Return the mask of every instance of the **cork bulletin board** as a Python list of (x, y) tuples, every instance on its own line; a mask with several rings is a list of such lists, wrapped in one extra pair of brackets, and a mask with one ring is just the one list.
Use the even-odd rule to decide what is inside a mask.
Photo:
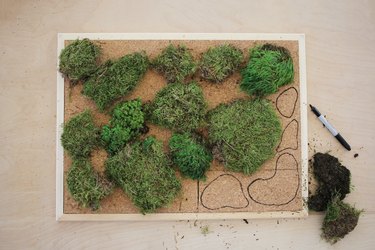
[[(115, 59), (127, 54), (144, 50), (150, 58), (156, 57), (169, 43), (186, 45), (196, 59), (210, 47), (222, 44), (232, 44), (242, 50), (247, 61), (249, 56), (248, 49), (257, 45), (269, 43), (285, 47), (290, 51), (294, 66), (294, 82), (281, 88), (278, 92), (267, 97), (273, 103), (282, 124), (282, 139), (277, 147), (275, 156), (266, 162), (256, 173), (249, 175), (227, 171), (217, 160), (213, 161), (207, 175), (206, 181), (199, 181), (182, 178), (182, 192), (170, 206), (158, 210), (152, 214), (142, 215), (122, 190), (117, 187), (111, 195), (102, 200), (100, 209), (96, 211), (86, 208), (81, 208), (70, 196), (65, 183), (66, 174), (71, 164), (71, 159), (64, 153), (60, 141), (62, 130), (62, 124), (74, 115), (88, 108), (92, 110), (96, 125), (101, 126), (107, 123), (111, 117), (107, 114), (100, 113), (93, 102), (81, 94), (82, 85), (71, 87), (58, 71), (57, 76), (57, 110), (56, 205), (56, 220), (152, 220), (262, 218), (302, 217), (308, 215), (305, 201), (307, 197), (307, 118), (305, 50), (304, 35), (298, 34), (70, 34), (64, 33), (58, 35), (58, 53), (73, 40), (79, 38), (89, 38), (101, 47), (103, 52), (101, 60)], [(198, 79), (198, 83), (202, 88), (209, 110), (222, 103), (227, 103), (240, 98), (251, 98), (239, 89), (240, 74), (236, 73), (220, 84), (214, 84)], [(121, 100), (129, 100), (140, 97), (143, 102), (151, 101), (159, 90), (166, 86), (166, 80), (154, 70), (149, 70), (134, 90)], [(153, 135), (164, 143), (166, 151), (171, 131), (148, 123), (150, 130), (147, 135)], [(96, 171), (103, 172), (105, 160), (107, 156), (105, 150), (95, 150), (92, 155), (92, 164)]]

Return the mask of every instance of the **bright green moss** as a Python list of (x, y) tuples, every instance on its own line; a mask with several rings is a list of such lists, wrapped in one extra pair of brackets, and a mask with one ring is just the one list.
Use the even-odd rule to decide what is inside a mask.
[(63, 133), (61, 137), (61, 141), (64, 148), (69, 154), (73, 159), (82, 158), (88, 157), (93, 149), (98, 146), (100, 142), (99, 138), (99, 134), (100, 130), (95, 126), (92, 115), (90, 110), (87, 110), (73, 117), (64, 125), (63, 129)]
[(231, 45), (222, 45), (211, 48), (203, 54), (200, 64), (200, 69), (202, 78), (217, 83), (222, 82), (226, 78), (231, 75), (234, 71), (238, 69), (243, 59), (243, 55), (242, 51), (238, 49)]
[(187, 84), (176, 83), (170, 84), (157, 93), (154, 101), (149, 108), (152, 122), (170, 129), (177, 131), (190, 131), (199, 127), (204, 119), (207, 105), (204, 99), (202, 89), (194, 82)]
[(198, 138), (186, 133), (182, 134), (175, 134), (170, 138), (169, 142), (169, 146), (173, 162), (179, 169), (183, 175), (191, 178), (192, 179), (205, 179), (205, 173), (208, 169), (212, 160), (212, 156), (210, 152), (206, 149), (204, 144)]
[(218, 151), (217, 159), (221, 158), (226, 168), (232, 171), (242, 172), (246, 174), (252, 174), (268, 159), (272, 157), (275, 153), (275, 146), (279, 143), (281, 136), (281, 123), (270, 102), (263, 99), (258, 99), (254, 100), (238, 100), (230, 104), (223, 104), (209, 112), (209, 137), (210, 141)]
[(242, 72), (242, 76), (241, 89), (251, 95), (265, 96), (277, 92), (278, 88), (287, 84), (291, 83), (294, 77), (293, 61), (288, 50), (284, 48), (269, 44), (264, 44), (266, 45), (256, 47), (250, 50), (250, 59), (246, 68)]
[(183, 82), (187, 77), (193, 75), (196, 69), (196, 64), (191, 54), (188, 49), (183, 45), (175, 46), (171, 44), (162, 51), (162, 52), (152, 63), (154, 68), (159, 72), (164, 75), (169, 84), (170, 83), (179, 82)]
[(138, 141), (133, 144), (127, 145), (116, 155), (109, 158), (106, 162), (106, 172), (110, 179), (114, 180), (115, 183), (122, 188), (125, 193), (128, 194), (134, 204), (139, 207), (142, 213), (147, 213), (152, 212), (159, 208), (167, 205), (172, 202), (179, 192), (181, 188), (181, 184), (170, 164), (168, 157), (164, 154), (162, 142), (157, 140), (153, 137), (148, 137), (143, 141)]
[(102, 129), (101, 137), (105, 144), (107, 150), (110, 154), (114, 154), (123, 148), (127, 142), (139, 135), (141, 129), (144, 125), (144, 114), (142, 110), (142, 104), (140, 99), (135, 99), (137, 100), (133, 100), (120, 103), (116, 106), (112, 112), (112, 117), (109, 123), (109, 125), (105, 125)]
[(83, 80), (89, 77), (97, 70), (98, 66), (98, 59), (100, 55), (100, 47), (94, 44), (88, 39), (81, 40), (76, 40), (63, 49), (60, 54), (60, 60), (59, 67), (60, 71), (70, 79), (72, 83), (76, 83), (78, 81)]
[(148, 59), (145, 53), (135, 53), (126, 55), (115, 61), (108, 61), (96, 72), (95, 76), (91, 77), (84, 85), (83, 94), (91, 98), (97, 105), (100, 111), (103, 111), (107, 108), (117, 99), (128, 94), (138, 83), (145, 73), (148, 67)]
[(95, 173), (89, 161), (84, 159), (79, 160), (75, 160), (69, 170), (67, 176), (67, 184), (68, 190), (76, 202), (77, 201), (82, 207), (90, 207), (94, 210), (98, 209), (100, 201), (111, 192), (112, 188), (111, 184), (102, 177)]

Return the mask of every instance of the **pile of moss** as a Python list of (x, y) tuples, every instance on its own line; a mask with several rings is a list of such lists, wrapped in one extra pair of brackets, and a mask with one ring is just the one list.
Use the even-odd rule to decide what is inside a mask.
[(171, 167), (171, 164), (164, 152), (162, 142), (157, 140), (153, 137), (148, 137), (143, 141), (138, 141), (132, 144), (128, 144), (114, 156), (110, 157), (106, 162), (106, 173), (131, 199), (134, 204), (138, 207), (142, 213), (152, 212), (159, 208), (167, 205), (172, 202), (179, 192), (181, 188), (181, 184), (174, 171)]
[(87, 110), (73, 117), (64, 125), (63, 129), (63, 133), (61, 137), (61, 141), (64, 148), (69, 154), (73, 159), (86, 158), (90, 155), (91, 151), (95, 148), (100, 144), (100, 129), (95, 126), (92, 115), (90, 110)]
[(201, 139), (196, 136), (193, 136), (187, 133), (182, 134), (173, 134), (169, 141), (169, 147), (173, 162), (179, 169), (183, 175), (191, 178), (192, 179), (200, 180), (205, 179), (205, 173), (208, 169), (212, 160), (211, 152), (208, 151), (205, 146)]
[(102, 199), (110, 193), (112, 189), (112, 185), (102, 177), (99, 176), (93, 169), (89, 161), (85, 159), (81, 159), (79, 160), (74, 160), (72, 165), (69, 169), (67, 176), (67, 184), (68, 190), (76, 202), (77, 201), (82, 207), (89, 207), (94, 210), (98, 210), (100, 200)]
[(169, 85), (158, 92), (152, 104), (148, 107), (148, 111), (151, 121), (161, 126), (177, 131), (191, 131), (198, 128), (203, 121), (206, 111), (207, 105), (204, 99), (202, 89), (194, 82), (188, 83), (190, 84), (175, 83)]
[(242, 76), (241, 89), (251, 95), (265, 96), (277, 92), (278, 88), (292, 82), (294, 75), (293, 62), (288, 50), (282, 47), (269, 44), (268, 44), (250, 49), (250, 59), (246, 68), (242, 72)]
[(102, 129), (101, 137), (105, 145), (108, 152), (113, 155), (124, 147), (127, 142), (128, 142), (140, 134), (140, 130), (144, 127), (144, 114), (142, 110), (142, 104), (140, 99), (133, 100), (124, 102), (117, 104), (112, 113), (112, 117), (109, 123), (109, 125), (105, 125)]
[(202, 58), (199, 66), (201, 73), (202, 78), (217, 83), (222, 82), (226, 78), (231, 75), (234, 71), (238, 69), (243, 59), (243, 52), (232, 45), (227, 45), (222, 45), (211, 48), (202, 55)]
[(171, 44), (162, 51), (162, 52), (152, 63), (154, 68), (159, 72), (164, 75), (168, 83), (182, 82), (189, 76), (193, 75), (196, 69), (196, 64), (194, 61), (193, 57), (189, 51), (188, 48), (182, 45), (175, 46)]
[(67, 46), (61, 51), (60, 56), (59, 68), (62, 73), (70, 79), (73, 84), (81, 80), (83, 80), (89, 77), (97, 70), (98, 66), (98, 59), (100, 55), (101, 51), (99, 47), (93, 43), (88, 39), (78, 40), (78, 39), (73, 42)]
[(96, 104), (100, 111), (103, 111), (107, 108), (117, 99), (129, 93), (137, 84), (146, 72), (149, 63), (146, 55), (144, 52), (140, 53), (135, 53), (126, 55), (115, 61), (110, 60), (100, 67), (96, 74), (87, 81), (84, 85), (83, 94), (91, 98)]
[(213, 110), (209, 112), (209, 138), (212, 145), (214, 145), (216, 153), (215, 157), (222, 161), (228, 170), (250, 174), (254, 173), (264, 162), (275, 154), (275, 149), (281, 138), (281, 134), (282, 130), (280, 121), (274, 110), (272, 103), (264, 99), (256, 99), (254, 100), (238, 100), (230, 104), (222, 104)]

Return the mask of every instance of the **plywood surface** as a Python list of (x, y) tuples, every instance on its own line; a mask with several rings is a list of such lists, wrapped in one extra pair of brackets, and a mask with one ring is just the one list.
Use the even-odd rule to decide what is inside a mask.
[[(373, 1), (264, 1), (247, 1), (153, 1), (4, 1), (0, 2), (0, 146), (0, 188), (2, 205), (0, 209), (0, 249), (250, 249), (318, 249), (373, 249), (375, 244), (373, 234), (375, 227), (375, 199), (371, 199), (375, 191), (375, 178), (373, 174), (375, 145), (374, 119), (375, 101), (374, 75), (375, 53), (373, 46), (375, 39), (375, 6)], [(323, 127), (313, 114), (309, 114), (309, 129), (310, 157), (316, 151), (332, 151), (351, 171), (355, 191), (347, 197), (347, 201), (366, 211), (355, 231), (333, 247), (319, 238), (322, 214), (312, 214), (307, 219), (269, 220), (249, 220), (247, 225), (243, 220), (144, 222), (72, 222), (56, 223), (55, 218), (55, 169), (56, 53), (57, 32), (152, 32), (281, 32), (306, 34), (308, 85), (308, 101), (319, 108), (350, 143), (353, 149), (349, 152), (342, 148)], [(206, 236), (202, 235), (200, 227), (207, 226), (211, 232)], [(354, 153), (360, 154), (356, 159)]]

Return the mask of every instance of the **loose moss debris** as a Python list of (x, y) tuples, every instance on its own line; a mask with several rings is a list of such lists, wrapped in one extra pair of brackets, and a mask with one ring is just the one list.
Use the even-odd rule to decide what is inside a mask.
[(166, 79), (169, 83), (182, 82), (189, 76), (193, 75), (197, 67), (196, 63), (194, 61), (193, 57), (189, 51), (188, 48), (182, 45), (175, 46), (171, 44), (164, 49), (161, 53), (153, 62), (153, 66), (159, 73), (163, 74)]
[(236, 48), (232, 45), (225, 44), (211, 48), (203, 54), (200, 64), (200, 69), (202, 78), (217, 83), (222, 82), (226, 78), (231, 75), (234, 71), (238, 69), (243, 59), (243, 55), (242, 51)]
[(341, 201), (340, 194), (333, 198), (331, 202), (328, 204), (327, 209), (326, 215), (323, 222), (322, 233), (322, 237), (328, 242), (332, 244), (335, 243), (346, 236), (349, 233), (354, 230), (358, 223), (359, 217), (363, 210), (358, 210), (350, 205)]
[(291, 83), (294, 77), (293, 61), (288, 50), (284, 48), (270, 44), (267, 44), (250, 49), (250, 59), (246, 68), (242, 72), (242, 76), (241, 89), (251, 95), (263, 96), (278, 92), (278, 88), (287, 84)]
[(181, 184), (174, 171), (171, 167), (167, 156), (164, 154), (162, 142), (157, 140), (153, 137), (148, 137), (143, 141), (138, 141), (131, 145), (127, 145), (116, 155), (109, 158), (106, 162), (106, 172), (110, 179), (122, 188), (124, 192), (128, 194), (134, 204), (139, 207), (142, 213), (150, 213), (161, 207), (165, 206), (172, 202), (181, 189)]
[(65, 150), (69, 153), (70, 157), (74, 159), (83, 158), (87, 158), (90, 154), (92, 150), (100, 144), (99, 135), (100, 131), (98, 127), (95, 126), (92, 115), (90, 110), (87, 110), (73, 117), (64, 125), (63, 129), (63, 133), (61, 137), (61, 143)]
[(99, 69), (94, 76), (89, 79), (84, 85), (83, 94), (91, 98), (96, 104), (100, 111), (103, 111), (107, 108), (118, 98), (128, 94), (137, 84), (146, 72), (149, 63), (146, 55), (144, 52), (140, 53), (136, 52), (136, 53), (126, 55), (115, 61), (108, 61), (103, 65)]
[(60, 55), (60, 59), (59, 68), (62, 73), (70, 79), (73, 84), (77, 83), (78, 81), (83, 80), (89, 77), (97, 70), (98, 66), (98, 61), (101, 51), (100, 47), (93, 43), (88, 39), (79, 40), (77, 39), (61, 51)]
[(115, 107), (112, 113), (112, 117), (109, 123), (109, 125), (105, 125), (102, 129), (101, 137), (104, 142), (106, 146), (107, 151), (112, 155), (120, 150), (131, 140), (140, 134), (140, 130), (144, 127), (144, 114), (142, 110), (142, 104), (140, 99), (135, 99), (137, 100), (128, 101), (120, 103)]
[(157, 93), (154, 101), (149, 108), (150, 116), (151, 121), (161, 126), (177, 131), (192, 131), (200, 126), (205, 116), (207, 105), (204, 99), (202, 89), (194, 82), (187, 84), (178, 83), (170, 84)]
[(77, 201), (82, 207), (90, 207), (94, 210), (98, 210), (100, 201), (102, 199), (110, 193), (112, 189), (112, 185), (102, 177), (95, 173), (89, 161), (85, 159), (81, 159), (79, 160), (75, 160), (69, 170), (67, 177), (67, 184), (68, 190), (76, 202)]
[(341, 164), (337, 158), (327, 153), (316, 153), (313, 157), (313, 172), (318, 182), (318, 188), (315, 195), (312, 195), (309, 199), (308, 205), (310, 209), (317, 211), (323, 211), (327, 209), (327, 205), (335, 194), (338, 194), (341, 200), (345, 198), (348, 193), (350, 193), (350, 182), (351, 176), (350, 172), (346, 167)]
[(280, 121), (271, 103), (264, 99), (257, 99), (253, 100), (238, 100), (230, 104), (222, 104), (213, 110), (209, 112), (209, 138), (212, 145), (214, 145), (214, 154), (217, 159), (223, 162), (225, 167), (231, 171), (242, 172), (246, 174), (252, 174), (268, 159), (272, 157), (275, 153), (275, 148), (280, 141), (282, 128)]
[(208, 169), (212, 160), (211, 152), (209, 152), (201, 141), (197, 136), (194, 137), (189, 134), (185, 133), (183, 134), (175, 134), (170, 138), (169, 142), (169, 146), (173, 162), (179, 169), (183, 175), (191, 178), (197, 180), (205, 180), (205, 173)]

